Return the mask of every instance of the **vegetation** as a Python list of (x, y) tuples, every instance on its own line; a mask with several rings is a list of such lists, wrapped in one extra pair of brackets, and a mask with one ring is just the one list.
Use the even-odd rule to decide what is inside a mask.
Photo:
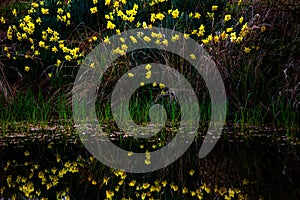
[[(184, 37), (191, 37), (202, 45), (215, 61), (224, 81), (229, 102), (229, 109), (224, 134), (226, 139), (237, 136), (249, 140), (254, 136), (252, 132), (270, 130), (272, 139), (283, 138), (294, 144), (299, 144), (299, 125), (300, 87), (299, 82), (300, 66), (300, 22), (297, 14), (300, 10), (298, 0), (262, 1), (240, 0), (236, 1), (222, 0), (198, 1), (162, 0), (51, 0), (35, 1), (1, 1), (0, 14), (0, 144), (7, 144), (11, 137), (33, 139), (42, 146), (37, 147), (38, 156), (50, 157), (46, 165), (27, 158), (33, 155), (34, 144), (31, 148), (9, 149), (17, 152), (21, 160), (1, 160), (0, 197), (15, 199), (19, 197), (33, 198), (66, 199), (78, 189), (85, 190), (81, 193), (88, 195), (89, 187), (82, 187), (85, 183), (104, 192), (98, 198), (117, 199), (126, 198), (157, 199), (165, 198), (164, 193), (174, 198), (186, 197), (191, 198), (251, 199), (242, 188), (249, 183), (248, 178), (243, 179), (245, 184), (228, 185), (220, 187), (207, 183), (197, 176), (195, 183), (188, 186), (184, 181), (178, 186), (174, 180), (156, 179), (145, 182), (123, 172), (107, 169), (86, 152), (74, 157), (69, 149), (62, 152), (51, 143), (34, 139), (39, 137), (33, 130), (45, 131), (51, 135), (56, 135), (52, 128), (63, 132), (61, 141), (67, 143), (69, 137), (76, 142), (78, 138), (73, 132), (71, 100), (71, 92), (77, 72), (86, 55), (101, 42), (109, 43), (109, 37), (123, 31), (138, 28), (164, 27), (184, 33)], [(148, 50), (143, 50), (124, 55), (113, 63), (105, 73), (101, 92), (102, 101), (97, 102), (98, 116), (106, 124), (114, 124), (107, 132), (118, 131), (112, 120), (110, 96), (114, 86), (120, 77), (133, 67), (131, 63), (140, 64), (155, 62), (166, 64), (166, 60), (189, 80), (199, 99), (202, 120), (199, 124), (202, 131), (197, 135), (200, 140), (210, 118), (210, 101), (208, 91), (200, 75), (185, 61), (166, 52), (151, 52), (147, 58), (140, 57)], [(132, 116), (137, 123), (147, 122), (149, 113), (147, 107), (157, 100), (171, 111), (168, 116), (173, 123), (170, 129), (175, 129), (179, 117), (177, 101), (168, 108), (168, 88), (161, 83), (155, 85), (146, 85), (137, 91), (130, 102)], [(126, 139), (117, 135), (117, 143), (126, 149), (146, 152), (167, 144), (170, 139), (167, 133), (161, 133), (162, 139), (159, 143)], [(157, 34), (149, 38), (166, 45), (177, 40), (175, 35), (170, 42)], [(81, 179), (81, 182), (70, 190), (69, 181)], [(194, 166), (186, 166), (185, 170), (187, 176), (191, 176)], [(16, 169), (25, 171), (19, 174), (10, 174)], [(94, 170), (101, 167), (99, 174), (89, 174)], [(74, 142), (74, 148), (80, 148), (80, 144)], [(118, 53), (123, 54), (125, 46)], [(62, 124), (63, 131), (59, 129)]]

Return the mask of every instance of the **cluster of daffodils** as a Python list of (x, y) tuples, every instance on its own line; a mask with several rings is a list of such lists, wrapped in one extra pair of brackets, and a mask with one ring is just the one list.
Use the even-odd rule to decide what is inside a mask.
[[(60, 0), (56, 1), (56, 5), (50, 8), (50, 3), (46, 0), (32, 3), (25, 13), (12, 8), (11, 12), (19, 24), (8, 24), (8, 19), (4, 16), (0, 16), (0, 23), (7, 25), (6, 37), (11, 43), (6, 43), (4, 47), (6, 58), (15, 60), (25, 58), (23, 69), (26, 72), (30, 72), (33, 64), (30, 61), (42, 60), (43, 65), (49, 70), (48, 76), (51, 77), (56, 68), (61, 66), (65, 63), (72, 62), (81, 64), (85, 55), (88, 53), (84, 47), (85, 41), (96, 44), (102, 41), (108, 43), (110, 34), (117, 34), (124, 30), (139, 27), (150, 29), (155, 26), (166, 26), (166, 22), (171, 20), (175, 24), (184, 21), (186, 25), (183, 31), (186, 37), (191, 37), (204, 45), (212, 45), (221, 42), (227, 42), (237, 44), (241, 43), (251, 30), (243, 16), (236, 18), (229, 14), (222, 16), (219, 15), (225, 12), (216, 5), (212, 5), (209, 11), (204, 13), (193, 11), (188, 13), (178, 8), (174, 7), (167, 9), (163, 9), (163, 4), (171, 0), (155, 0), (130, 3), (125, 0), (105, 0), (104, 5), (106, 9), (100, 11), (104, 14), (105, 22), (104, 26), (98, 27), (102, 30), (100, 37), (94, 36), (86, 36), (89, 38), (80, 38), (81, 43), (76, 40), (71, 40), (63, 33), (71, 31), (70, 27), (74, 27), (78, 24), (72, 24), (72, 20), (73, 16), (71, 16), (72, 4), (76, 3), (71, 0), (67, 1)], [(168, 45), (169, 41), (161, 37), (161, 35), (152, 35), (154, 37), (144, 36), (144, 41), (149, 42), (154, 38), (158, 44)], [(89, 10), (91, 16), (99, 13), (99, 5), (102, 3), (97, 0), (90, 0), (92, 6)], [(123, 55), (127, 47), (123, 45), (114, 51)], [(16, 43), (21, 43), (22, 49), (10, 48), (11, 45)], [(50, 26), (49, 19), (56, 19), (57, 26)], [(253, 48), (245, 46), (244, 53), (250, 53)], [(50, 55), (54, 55), (54, 59), (44, 60)], [(263, 26), (260, 31), (265, 31), (267, 27)], [(174, 35), (171, 41), (176, 41), (176, 35)], [(149, 11), (144, 11), (148, 4), (149, 6)], [(147, 77), (151, 77), (151, 71), (149, 71)], [(203, 21), (209, 19), (211, 24)], [(134, 42), (136, 38), (132, 37), (130, 39)], [(240, 0), (238, 6), (243, 2)], [(172, 29), (177, 27), (166, 27)], [(187, 24), (193, 24), (189, 27)]]
[[(10, 44), (5, 44), (4, 49), (7, 58), (16, 60), (19, 59), (25, 59), (24, 71), (29, 72), (32, 67), (28, 64), (36, 60), (40, 60), (42, 54), (47, 55), (41, 58), (49, 57), (49, 55), (57, 55), (55, 61), (47, 67), (55, 66), (60, 67), (64, 61), (77, 61), (84, 55), (79, 52), (79, 47), (69, 47), (74, 45), (69, 43), (65, 38), (61, 38), (61, 30), (54, 30), (55, 26), (52, 29), (47, 21), (50, 19), (50, 8), (47, 7), (47, 1), (40, 1), (37, 3), (33, 2), (25, 15), (23, 17), (16, 9), (12, 9), (12, 13), (18, 21), (18, 25), (8, 25), (6, 35), (7, 39), (11, 41), (12, 44), (21, 43), (22, 47), (18, 52), (14, 48), (10, 48)], [(57, 1), (57, 22), (66, 27), (71, 25), (71, 16), (70, 12), (71, 0), (68, 4), (64, 4), (63, 1)], [(5, 16), (1, 16), (1, 24), (7, 24), (6, 21)], [(53, 69), (48, 75), (51, 79)], [(48, 23), (48, 27), (44, 25)]]

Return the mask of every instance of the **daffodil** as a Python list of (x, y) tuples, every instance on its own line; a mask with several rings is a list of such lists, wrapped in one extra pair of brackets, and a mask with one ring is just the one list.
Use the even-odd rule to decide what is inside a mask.
[(266, 26), (262, 25), (264, 26), (261, 26), (261, 32), (267, 31), (266, 30)]
[(251, 49), (252, 48), (246, 47), (244, 47), (244, 52), (246, 53), (250, 53)]
[(231, 16), (232, 15), (228, 14), (226, 16), (225, 14), (224, 20), (225, 22), (231, 20)]
[(159, 39), (158, 38), (155, 42), (155, 44), (160, 45), (161, 44), (161, 40)]
[(244, 19), (242, 15), (239, 19), (239, 23), (242, 24)]
[(153, 24), (155, 22), (156, 18), (156, 17), (155, 13), (151, 13), (150, 18), (150, 20)]
[(188, 39), (190, 36), (190, 34), (184, 33), (184, 39)]
[(55, 45), (53, 48), (52, 46), (52, 50), (51, 48), (52, 52), (54, 52), (54, 53), (58, 52), (58, 50)]
[(65, 58), (67, 61), (71, 61), (72, 57), (70, 55), (66, 55)]
[(155, 17), (157, 19), (161, 20), (162, 21), (165, 17), (165, 15), (161, 13), (157, 13)]
[(118, 39), (123, 43), (125, 43), (125, 38), (121, 37), (121, 38)]
[(110, 44), (110, 41), (108, 36), (107, 35), (104, 39), (104, 43), (109, 44)]
[(135, 26), (138, 28), (142, 25), (141, 24), (140, 22), (137, 22)]
[(37, 50), (35, 50), (34, 53), (35, 56), (39, 56), (40, 54), (41, 53)]
[(44, 41), (40, 41), (39, 44), (40, 47), (45, 47), (45, 42)]
[(233, 28), (231, 26), (230, 28), (226, 28), (226, 32), (229, 33), (233, 31)]
[(150, 165), (151, 164), (151, 160), (149, 159), (147, 159), (144, 161), (146, 165)]
[(209, 43), (209, 40), (207, 39), (203, 39), (201, 40), (204, 45), (205, 45)]
[(147, 36), (144, 36), (143, 40), (147, 42), (150, 42), (151, 40), (151, 38)]
[(180, 37), (179, 34), (176, 34), (171, 37), (171, 41), (174, 42), (178, 40), (179, 40)]
[(34, 8), (40, 7), (39, 6), (39, 4), (34, 2), (30, 4), (32, 5), (31, 6)]
[(130, 38), (133, 43), (137, 43), (137, 40), (134, 36), (130, 36)]
[(16, 9), (14, 9), (13, 8), (12, 13), (15, 17), (17, 16), (17, 12)]
[(224, 30), (221, 34), (221, 36), (222, 40), (226, 40), (228, 37), (228, 35)]
[(191, 59), (193, 60), (197, 59), (196, 58), (195, 54), (190, 54)]
[(236, 33), (234, 32), (230, 34), (230, 38), (231, 42), (235, 42), (237, 38)]
[(199, 19), (200, 19), (201, 15), (201, 13), (200, 15), (197, 11), (194, 16), (194, 18)]
[(215, 35), (213, 39), (215, 43), (216, 41), (216, 43), (219, 42), (219, 36), (217, 35)]
[(125, 51), (129, 48), (128, 47), (126, 44), (122, 44), (121, 47), (122, 50)]
[(41, 8), (42, 15), (43, 13), (44, 15), (49, 14), (49, 9)]
[(115, 27), (115, 23), (114, 25), (111, 21), (107, 21), (107, 29), (114, 29)]
[(165, 39), (162, 41), (162, 45), (163, 44), (166, 46), (168, 46), (168, 41), (169, 40)]
[(145, 67), (146, 70), (150, 70), (151, 68), (151, 64), (147, 64)]
[(119, 3), (118, 1), (115, 1), (113, 5), (114, 8), (118, 8), (120, 4)]
[(105, 0), (105, 5), (110, 5), (111, 0)]
[(90, 11), (93, 15), (94, 14), (98, 12), (97, 7), (92, 7), (91, 9), (90, 7)]
[(91, 69), (92, 68), (95, 68), (95, 63), (94, 62), (90, 64)]
[(128, 73), (129, 78), (130, 77), (134, 77), (134, 74), (132, 73)]
[(173, 19), (178, 18), (179, 14), (179, 13), (178, 9), (172, 11), (172, 17), (175, 18)]
[(42, 21), (40, 17), (39, 16), (36, 20), (36, 23), (40, 25)]

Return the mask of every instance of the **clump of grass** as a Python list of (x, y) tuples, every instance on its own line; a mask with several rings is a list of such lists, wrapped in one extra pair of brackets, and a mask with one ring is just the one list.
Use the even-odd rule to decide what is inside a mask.
[(69, 101), (67, 97), (63, 94), (59, 95), (54, 102), (52, 99), (48, 100), (43, 95), (42, 91), (40, 90), (36, 93), (32, 90), (29, 89), (23, 93), (17, 93), (13, 101), (6, 103), (6, 99), (1, 99), (0, 102), (5, 108), (0, 110), (1, 115), (0, 120), (2, 129), (3, 132), (7, 132), (6, 128), (9, 124), (10, 130), (8, 131), (14, 131), (13, 126), (10, 125), (15, 122), (22, 122), (21, 126), (39, 125), (43, 124), (47, 126), (49, 123), (56, 122), (68, 126), (72, 125), (72, 122), (70, 120), (72, 117), (71, 106)]

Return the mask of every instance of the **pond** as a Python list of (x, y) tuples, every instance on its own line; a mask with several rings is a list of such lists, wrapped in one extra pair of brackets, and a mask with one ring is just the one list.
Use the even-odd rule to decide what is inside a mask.
[[(199, 160), (198, 155), (202, 140), (199, 136), (183, 156), (166, 168), (149, 173), (139, 174), (133, 174), (111, 169), (105, 166), (98, 161), (86, 150), (72, 127), (68, 127), (56, 125), (41, 127), (29, 127), (2, 134), (0, 144), (0, 199), (111, 199), (252, 199), (300, 199), (300, 142), (290, 142), (287, 138), (278, 136), (283, 134), (270, 131), (247, 130), (253, 133), (249, 138), (240, 136), (244, 134), (224, 134), (215, 147), (205, 158)], [(136, 151), (153, 151), (160, 146), (150, 143), (137, 143)], [(123, 141), (115, 137), (114, 142), (120, 146), (129, 144)], [(233, 132), (231, 128), (227, 128), (227, 132)]]

